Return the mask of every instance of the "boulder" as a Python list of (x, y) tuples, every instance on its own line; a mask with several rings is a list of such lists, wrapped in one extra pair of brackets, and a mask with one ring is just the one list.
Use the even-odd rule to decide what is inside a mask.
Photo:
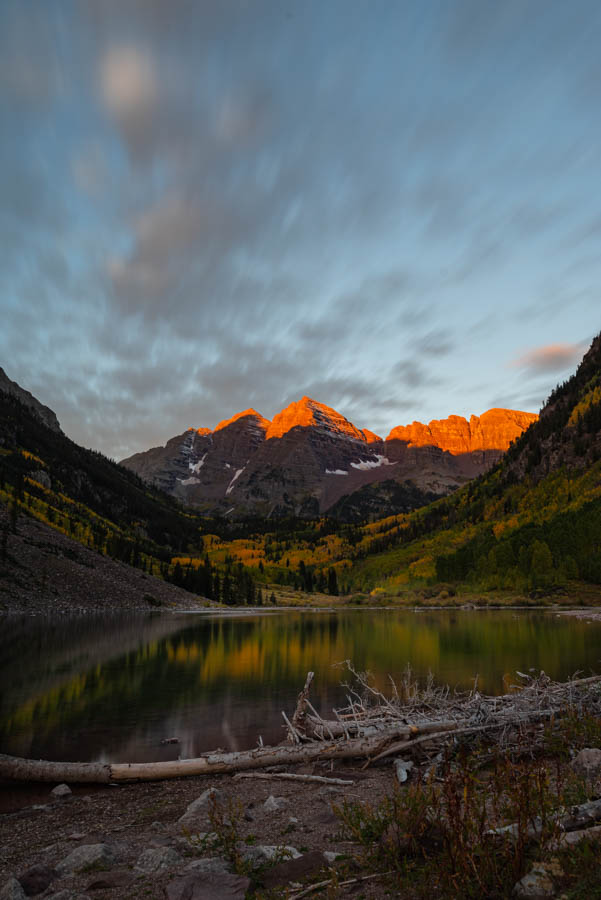
[(88, 883), (86, 887), (86, 891), (105, 890), (129, 887), (134, 880), (132, 873), (125, 870), (113, 870), (97, 876)]
[(227, 862), (220, 857), (208, 857), (192, 861), (185, 868), (186, 874), (200, 874), (204, 875), (211, 874), (224, 874), (229, 872), (229, 868)]
[(261, 845), (254, 845), (241, 847), (242, 858), (254, 868), (258, 867), (266, 863), (270, 863), (276, 861), (282, 861), (288, 858), (296, 859), (302, 856), (296, 848), (289, 846)]
[(10, 877), (2, 886), (0, 889), (0, 900), (26, 900), (27, 896), (24, 891), (22, 886), (16, 878)]
[(276, 797), (271, 794), (263, 804), (262, 808), (264, 812), (276, 812), (282, 809), (288, 805), (288, 799), (283, 797)]
[(215, 788), (209, 788), (202, 793), (198, 798), (188, 805), (186, 812), (178, 819), (178, 824), (187, 828), (193, 828), (202, 825), (207, 826), (210, 824), (209, 813), (211, 806), (211, 797), (216, 800), (222, 796), (222, 792)]
[(250, 885), (250, 878), (226, 873), (221, 874), (196, 874), (185, 877), (179, 877), (171, 881), (165, 888), (165, 895), (168, 900), (244, 900)]
[(48, 900), (90, 900), (89, 896), (73, 890), (64, 889), (56, 893), (49, 895)]
[(537, 863), (533, 867), (514, 887), (513, 894), (522, 900), (545, 900), (556, 896), (556, 891), (553, 879), (553, 876), (560, 876), (562, 872), (561, 868), (555, 859), (545, 863)]
[(47, 865), (38, 864), (29, 868), (17, 878), (27, 896), (34, 896), (41, 893), (47, 889), (53, 880), (59, 876), (55, 869)]
[(590, 780), (597, 778), (601, 775), (601, 749), (595, 748), (583, 748), (571, 762), (572, 769), (578, 774)]
[(135, 869), (136, 873), (149, 874), (162, 871), (178, 865), (182, 860), (181, 856), (173, 849), (169, 847), (161, 846), (163, 847), (150, 848), (142, 852), (136, 863)]
[(115, 863), (115, 859), (113, 849), (106, 843), (83, 845), (76, 848), (63, 860), (56, 867), (58, 874), (62, 875), (84, 871), (88, 869), (101, 869), (108, 868)]
[(265, 889), (271, 890), (285, 885), (291, 882), (298, 882), (304, 879), (313, 878), (325, 865), (324, 855), (319, 851), (311, 851), (295, 858), (281, 861), (259, 875), (261, 883)]

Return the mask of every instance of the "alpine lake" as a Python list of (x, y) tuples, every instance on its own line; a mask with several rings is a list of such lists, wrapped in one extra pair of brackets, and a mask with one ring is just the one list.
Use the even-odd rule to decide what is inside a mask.
[(399, 680), (408, 664), (420, 680), (432, 672), (436, 682), (469, 689), (477, 675), (478, 690), (492, 694), (502, 693), (519, 680), (515, 671), (544, 670), (552, 679), (563, 680), (576, 673), (601, 672), (601, 624), (547, 611), (511, 610), (408, 610), (346, 609), (215, 613), (150, 613), (50, 618), (9, 616), (0, 620), (0, 752), (22, 757), (69, 761), (138, 762), (192, 757), (217, 748), (237, 750), (281, 741), (284, 736), (282, 710), (292, 714), (308, 670), (316, 672), (310, 698), (319, 712), (330, 719), (332, 707), (344, 705), (350, 676), (343, 663), (350, 659), (358, 672), (371, 671), (376, 686), (385, 691), (390, 689), (389, 677)]

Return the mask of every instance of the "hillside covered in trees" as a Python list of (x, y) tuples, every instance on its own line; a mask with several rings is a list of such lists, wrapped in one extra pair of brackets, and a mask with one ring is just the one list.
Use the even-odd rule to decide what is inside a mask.
[(492, 471), (452, 495), (406, 515), (397, 515), (372, 523), (339, 525), (327, 520), (305, 524), (302, 530), (267, 534), (226, 542), (215, 536), (207, 544), (212, 559), (233, 558), (260, 569), (261, 577), (307, 590), (307, 572), (314, 584), (333, 568), (342, 593), (364, 591), (391, 596), (418, 589), (485, 591), (503, 590), (519, 593), (547, 593), (559, 588), (577, 588), (579, 583), (601, 585), (601, 336), (597, 336), (575, 374), (552, 393), (538, 420), (518, 439)]
[[(362, 510), (355, 504), (347, 522), (332, 518), (266, 520), (255, 518), (235, 523), (200, 516), (104, 456), (80, 447), (46, 424), (13, 396), (0, 393), (0, 500), (9, 509), (0, 543), (0, 561), (7, 566), (7, 534), (18, 527), (19, 516), (30, 515), (96, 551), (204, 597), (229, 604), (275, 602), (276, 595), (292, 591), (346, 596), (367, 593), (388, 597), (498, 591), (538, 595), (575, 590), (584, 583), (601, 586), (601, 339), (598, 335), (575, 374), (552, 393), (540, 416), (488, 474), (474, 480), (456, 493), (409, 513), (400, 512), (374, 523), (361, 518)], [(406, 498), (403, 492), (391, 498), (402, 511)]]

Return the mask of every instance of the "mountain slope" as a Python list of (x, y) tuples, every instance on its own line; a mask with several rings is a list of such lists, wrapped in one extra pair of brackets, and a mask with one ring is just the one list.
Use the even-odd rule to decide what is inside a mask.
[[(217, 544), (212, 551), (262, 567), (265, 578), (289, 586), (320, 584), (333, 568), (341, 592), (378, 591), (391, 595), (424, 590), (429, 597), (453, 590), (475, 592), (502, 590), (518, 596), (559, 591), (573, 599), (584, 585), (601, 585), (601, 335), (595, 339), (574, 376), (552, 393), (539, 418), (511, 447), (491, 471), (472, 481), (455, 493), (405, 515), (396, 515), (361, 526), (337, 524), (331, 519), (317, 528), (268, 534), (259, 539)], [(368, 514), (369, 498), (358, 493), (349, 518), (356, 518), (357, 509)], [(379, 487), (386, 495), (395, 482), (363, 489)], [(343, 501), (353, 506), (352, 496)]]
[(172, 555), (185, 549), (202, 548), (199, 517), (183, 510), (174, 499), (143, 483), (137, 476), (100, 454), (78, 446), (61, 432), (54, 414), (42, 406), (42, 415), (34, 398), (10, 382), (10, 390), (0, 390), (0, 608), (33, 610), (80, 607), (117, 608), (186, 601), (191, 602), (192, 596), (165, 583), (173, 573)]
[(365, 491), (366, 486), (390, 480), (413, 487), (404, 495), (419, 505), (427, 495), (445, 495), (488, 469), (537, 416), (529, 413), (496, 409), (469, 420), (456, 416), (423, 425), (419, 423), (393, 429), (386, 440), (366, 429), (360, 430), (335, 410), (305, 396), (276, 415), (271, 423), (251, 408), (220, 424), (214, 429), (190, 429), (166, 444), (123, 460), (123, 465), (187, 503), (212, 514), (239, 516), (317, 516), (335, 507), (340, 515), (340, 499), (361, 490), (361, 497), (351, 505), (354, 509), (366, 502), (373, 517), (390, 512), (391, 492)]
[(516, 441), (494, 469), (453, 495), (409, 516), (380, 523), (379, 539), (390, 542), (384, 553), (371, 553), (367, 546), (363, 557), (353, 565), (355, 583), (398, 590), (405, 584), (435, 582), (463, 583), (481, 589), (498, 589), (543, 591), (581, 582), (601, 584), (601, 340), (600, 334), (594, 341), (575, 374), (551, 394), (538, 421)]
[(139, 570), (86, 547), (57, 530), (29, 516), (20, 515), (14, 532), (8, 527), (9, 512), (0, 501), (0, 531), (2, 535), (2, 547), (0, 551), (0, 612), (24, 612), (29, 615), (51, 612), (65, 613), (80, 609), (106, 611), (131, 609), (150, 610), (157, 607), (197, 608), (197, 599), (188, 592)]
[(10, 380), (3, 369), (0, 366), (0, 392), (16, 398), (21, 404), (28, 408), (36, 418), (49, 428), (55, 432), (62, 433), (58, 420), (54, 412), (50, 409), (42, 404), (29, 392), (20, 387), (16, 382)]

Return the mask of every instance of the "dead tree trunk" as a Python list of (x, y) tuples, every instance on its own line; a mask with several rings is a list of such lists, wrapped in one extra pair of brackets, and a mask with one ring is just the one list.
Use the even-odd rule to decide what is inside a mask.
[(91, 782), (101, 783), (116, 782), (161, 780), (185, 776), (219, 774), (262, 768), (273, 765), (303, 763), (312, 761), (364, 757), (381, 752), (390, 742), (407, 734), (405, 726), (374, 738), (360, 738), (348, 741), (322, 741), (302, 744), (260, 748), (248, 751), (215, 753), (192, 759), (145, 763), (117, 764), (82, 763), (64, 763), (21, 759), (0, 754), (0, 777), (16, 780), (55, 782), (65, 781), (70, 783)]

